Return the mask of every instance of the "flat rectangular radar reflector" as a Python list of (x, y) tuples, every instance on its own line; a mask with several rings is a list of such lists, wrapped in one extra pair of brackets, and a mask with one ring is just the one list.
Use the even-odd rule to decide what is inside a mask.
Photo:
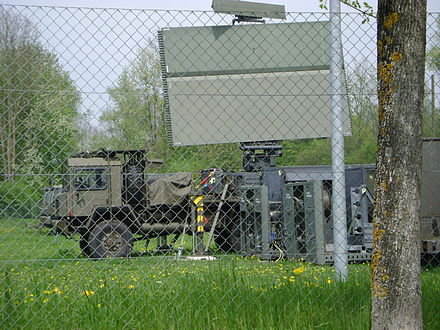
[[(167, 127), (169, 136), (175, 146), (275, 140), (289, 140), (331, 136), (329, 22), (303, 22), (294, 23), (177, 28), (166, 28), (159, 32), (159, 43), (166, 110)], [(347, 136), (351, 130), (345, 89), (343, 93), (344, 131)]]
[(212, 9), (217, 13), (230, 14), (238, 16), (253, 17), (259, 17), (279, 19), (286, 19), (285, 6), (283, 5), (278, 5), (262, 3), (254, 2), (243, 1), (229, 0), (213, 0), (212, 5)]

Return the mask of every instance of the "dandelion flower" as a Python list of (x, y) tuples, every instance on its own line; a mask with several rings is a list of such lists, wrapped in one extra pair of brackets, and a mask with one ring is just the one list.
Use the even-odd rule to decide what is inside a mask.
[(90, 290), (86, 290), (81, 294), (87, 296), (91, 296), (95, 294), (95, 292)]
[(63, 294), (63, 293), (60, 289), (56, 288), (54, 288), (53, 291), (53, 293), (59, 294)]
[(298, 267), (300, 268), (295, 268), (293, 271), (293, 272), (295, 275), (299, 275), (305, 271), (305, 268), (303, 267)]

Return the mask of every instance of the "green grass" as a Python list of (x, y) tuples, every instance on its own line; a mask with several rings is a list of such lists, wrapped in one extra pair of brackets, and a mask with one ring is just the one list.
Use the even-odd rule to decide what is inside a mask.
[[(144, 257), (131, 259), (94, 261), (82, 258), (77, 258), (80, 254), (75, 242), (51, 236), (44, 231), (28, 228), (22, 223), (11, 223), (0, 220), (0, 329), (21, 328), (89, 328), (104, 329), (113, 328), (178, 329), (368, 329), (370, 312), (369, 265), (350, 265), (350, 279), (344, 283), (334, 283), (332, 266), (317, 266), (294, 261), (262, 262), (255, 258), (225, 257), (215, 261), (191, 261), (169, 257)], [(424, 310), (425, 329), (440, 329), (440, 319), (437, 308), (440, 302), (440, 272), (438, 268), (425, 269), (423, 274)]]

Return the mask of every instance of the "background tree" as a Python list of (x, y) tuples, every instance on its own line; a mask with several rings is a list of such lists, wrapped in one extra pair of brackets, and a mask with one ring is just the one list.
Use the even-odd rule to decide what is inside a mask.
[[(56, 56), (45, 49), (39, 41), (39, 33), (30, 20), (19, 14), (0, 7), (0, 163), (1, 177), (3, 193), (0, 197), (3, 204), (27, 204), (30, 195), (33, 201), (38, 200), (48, 175), (54, 173), (60, 173), (62, 161), (76, 148), (76, 140), (79, 94), (73, 82), (58, 62)], [(17, 174), (28, 175), (18, 177)], [(23, 202), (18, 202), (21, 197)]]
[(438, 73), (440, 73), (440, 15), (438, 15), (435, 22), (436, 26), (436, 30), (432, 38), (433, 43), (429, 48), (428, 52), (427, 53), (427, 60), (430, 68)]
[(121, 74), (115, 86), (108, 89), (112, 102), (111, 107), (104, 112), (100, 119), (105, 127), (108, 134), (108, 147), (116, 149), (146, 149), (155, 155), (162, 155), (166, 147), (166, 137), (164, 123), (164, 103), (162, 93), (159, 56), (156, 44), (150, 40), (147, 46), (138, 50), (137, 57)]
[(428, 46), (427, 59), (428, 66), (432, 71), (432, 72), (429, 78), (429, 83), (427, 87), (425, 111), (424, 114), (423, 136), (436, 137), (440, 136), (440, 125), (439, 116), (436, 104), (436, 79), (440, 73), (440, 15), (437, 15), (435, 22), (435, 31), (431, 38), (432, 43)]
[(379, 126), (374, 218), (374, 252), (371, 266), (372, 270), (372, 329), (422, 329), (420, 273), (420, 218), (421, 154), (421, 134), (424, 91), (426, 28), (426, 0), (378, 0), (378, 34), (377, 38), (378, 56), (378, 87), (379, 105), (378, 110)]

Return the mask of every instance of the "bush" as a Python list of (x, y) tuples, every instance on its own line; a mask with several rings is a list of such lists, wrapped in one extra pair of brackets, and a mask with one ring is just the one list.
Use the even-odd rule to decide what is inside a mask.
[(34, 217), (39, 215), (40, 211), (40, 206), (41, 192), (22, 180), (21, 179), (6, 182), (2, 182), (0, 186), (0, 216), (29, 217)]

